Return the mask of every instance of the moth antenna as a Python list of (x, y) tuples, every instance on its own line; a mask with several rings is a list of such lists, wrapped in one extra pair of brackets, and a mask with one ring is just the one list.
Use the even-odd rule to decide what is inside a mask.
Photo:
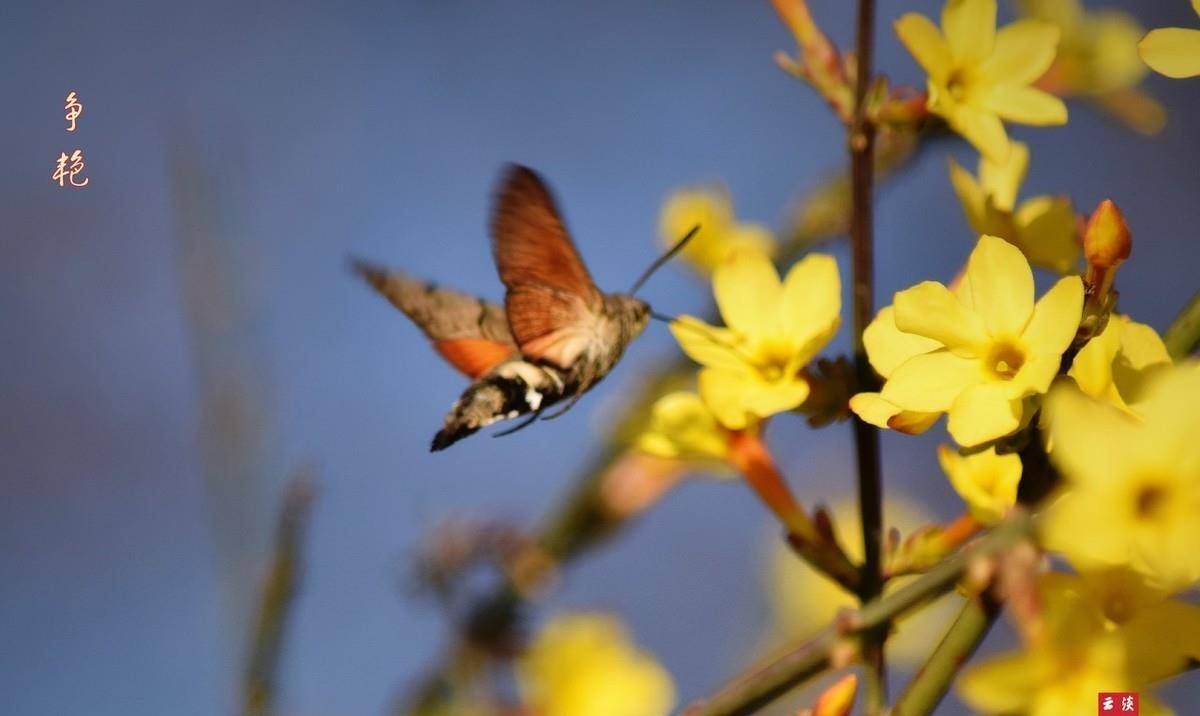
[(512, 434), (529, 426), (538, 419), (542, 412), (540, 409), (532, 414), (526, 419), (515, 426), (493, 434), (492, 437), (495, 438), (503, 437)]
[(582, 392), (576, 394), (566, 406), (559, 410), (542, 418), (543, 421), (553, 420), (563, 415), (576, 405), (583, 396)]
[(658, 269), (672, 258), (683, 249), (686, 245), (698, 232), (701, 227), (697, 223), (678, 241), (666, 252), (655, 260), (641, 275), (630, 290), (628, 295), (636, 295), (637, 292), (654, 273)]
[(670, 324), (678, 319), (672, 316), (651, 310), (649, 315), (654, 320)]

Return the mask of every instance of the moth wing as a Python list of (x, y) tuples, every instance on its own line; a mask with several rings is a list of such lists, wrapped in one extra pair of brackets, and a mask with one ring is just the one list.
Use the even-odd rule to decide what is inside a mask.
[(505, 308), (512, 334), (523, 355), (531, 359), (549, 362), (564, 369), (569, 368), (592, 341), (603, 305), (603, 300), (564, 226), (551, 193), (537, 174), (526, 167), (512, 166), (503, 173), (492, 219), (493, 253), (501, 280), (507, 288)]
[(503, 307), (470, 295), (424, 282), (397, 271), (392, 271), (361, 261), (354, 261), (352, 269), (413, 321), (431, 341), (436, 351), (456, 369), (473, 379), (482, 376), (501, 363), (519, 355), (519, 349), (510, 331)]

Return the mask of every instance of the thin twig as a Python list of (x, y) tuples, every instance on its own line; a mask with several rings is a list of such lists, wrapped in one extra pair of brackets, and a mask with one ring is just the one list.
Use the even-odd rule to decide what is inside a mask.
[(683, 712), (685, 716), (745, 716), (753, 713), (783, 694), (822, 672), (829, 666), (833, 648), (843, 640), (884, 628), (893, 620), (951, 590), (972, 561), (995, 554), (1012, 546), (1031, 533), (1033, 520), (1027, 513), (1019, 512), (974, 543), (893, 592), (866, 605), (857, 613), (840, 619), (817, 636), (801, 643), (771, 663), (736, 679), (715, 695), (691, 706)]
[(263, 587), (250, 656), (244, 679), (243, 712), (244, 716), (263, 716), (273, 712), (276, 680), (288, 615), (300, 582), (304, 538), (314, 492), (311, 480), (304, 474), (292, 479), (287, 487), (280, 516), (273, 559), (267, 579)]
[(1002, 605), (988, 590), (977, 598), (968, 600), (932, 654), (912, 679), (893, 707), (890, 716), (925, 716), (933, 712), (944, 697), (960, 667), (969, 660), (998, 617)]

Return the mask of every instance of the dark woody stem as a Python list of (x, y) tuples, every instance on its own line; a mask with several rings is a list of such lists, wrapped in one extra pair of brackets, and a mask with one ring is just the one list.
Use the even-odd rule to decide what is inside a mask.
[[(851, 158), (852, 208), (850, 231), (852, 252), (854, 359), (857, 388), (870, 391), (876, 380), (866, 355), (863, 334), (873, 315), (874, 270), (873, 263), (873, 202), (875, 126), (868, 114), (867, 97), (873, 74), (875, 0), (859, 0), (856, 21), (856, 64), (854, 117), (848, 134)], [(864, 604), (877, 598), (882, 591), (883, 573), (881, 556), (882, 532), (882, 487), (878, 429), (856, 418), (853, 423), (858, 473), (858, 487), (864, 551), (859, 597)], [(882, 712), (886, 705), (886, 668), (883, 651), (888, 625), (883, 623), (862, 633), (862, 652), (866, 670), (866, 713), (871, 716)]]

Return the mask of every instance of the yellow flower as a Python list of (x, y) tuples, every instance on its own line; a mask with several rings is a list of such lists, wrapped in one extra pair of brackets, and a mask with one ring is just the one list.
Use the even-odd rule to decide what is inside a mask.
[(939, 462), (954, 489), (966, 503), (972, 517), (981, 524), (988, 525), (998, 522), (1016, 502), (1018, 485), (1022, 472), (1022, 464), (1019, 456), (1013, 453), (998, 455), (994, 447), (971, 455), (962, 455), (950, 446), (941, 445), (938, 451)]
[(1064, 475), (1066, 491), (1046, 509), (1043, 536), (1047, 547), (1065, 554), (1079, 569), (1127, 564), (1148, 577), (1154, 584), (1172, 592), (1200, 581), (1200, 465), (1200, 371), (1194, 363), (1162, 370), (1149, 384), (1140, 405), (1141, 421), (1088, 397), (1069, 385), (1056, 389), (1046, 402), (1052, 460)]
[[(1179, 28), (1152, 29), (1138, 45), (1139, 54), (1148, 66), (1163, 75), (1174, 78), (1186, 78), (1200, 75), (1200, 30)], [(1200, 0), (1192, 0), (1192, 8), (1200, 15)]]
[(1002, 120), (1041, 126), (1066, 124), (1068, 111), (1060, 99), (1030, 85), (1041, 77), (1053, 62), (1059, 37), (1059, 30), (1050, 23), (1027, 19), (996, 29), (996, 0), (948, 0), (942, 12), (941, 31), (926, 17), (917, 13), (907, 13), (894, 24), (900, 39), (928, 75), (928, 109), (946, 120), (950, 127), (993, 160), (1003, 161), (1009, 150), (1009, 142)]
[[(776, 538), (771, 541), (767, 585), (774, 623), (772, 638), (782, 641), (808, 637), (831, 622), (840, 610), (858, 606), (856, 597), (797, 557), (787, 545)], [(902, 618), (885, 646), (888, 658), (908, 666), (915, 666), (928, 657), (929, 645), (941, 635), (962, 599), (955, 594), (947, 594), (926, 608)], [(936, 521), (920, 504), (890, 492), (885, 505), (885, 525), (897, 527), (907, 535)], [(862, 559), (862, 542), (855, 502), (845, 501), (835, 505), (832, 512), (839, 542), (852, 560)], [(885, 591), (890, 592), (903, 586), (911, 577), (899, 577), (889, 580)]]
[(535, 716), (665, 716), (675, 704), (674, 687), (670, 676), (653, 658), (636, 648), (622, 624), (614, 618), (599, 614), (578, 614), (556, 617), (543, 627), (527, 651), (516, 662), (518, 687), (524, 703)]
[(1089, 10), (1078, 0), (1020, 0), (1019, 7), (1022, 15), (1052, 23), (1060, 29), (1061, 39), (1053, 68), (1043, 80), (1055, 94), (1066, 95), (1084, 94), (1099, 95), (1135, 87), (1147, 72), (1137, 53), (1137, 43), (1145, 32), (1141, 25), (1128, 13), (1108, 8)]
[(949, 165), (951, 181), (970, 225), (977, 235), (987, 234), (1000, 237), (1019, 247), (1033, 265), (1064, 273), (1072, 271), (1078, 263), (1080, 248), (1076, 235), (1076, 217), (1070, 199), (1065, 197), (1038, 196), (1017, 205), (1017, 195), (1028, 168), (1029, 154), (1026, 144), (1013, 141), (1007, 160), (996, 162), (981, 155), (978, 180), (952, 159)]
[(727, 191), (720, 188), (694, 188), (677, 191), (668, 198), (661, 209), (659, 223), (661, 241), (671, 247), (696, 225), (701, 228), (680, 254), (684, 259), (704, 273), (710, 273), (735, 250), (748, 247), (772, 256), (777, 246), (770, 230), (758, 224), (741, 223), (736, 220), (731, 199)]
[(639, 450), (655, 456), (724, 466), (729, 455), (731, 431), (720, 424), (696, 394), (691, 392), (677, 391), (666, 395), (657, 400), (651, 409), (651, 418), (645, 432), (637, 438), (636, 445)]
[(756, 250), (740, 249), (720, 264), (713, 275), (714, 295), (727, 328), (712, 327), (688, 315), (672, 323), (670, 328), (686, 354), (705, 367), (699, 373), (699, 392), (704, 403), (724, 426), (737, 431), (762, 418), (798, 407), (808, 396), (809, 386), (800, 371), (830, 340), (838, 328), (841, 297), (840, 282), (836, 261), (828, 255), (812, 254), (792, 266), (783, 282), (766, 255)]
[[(1043, 628), (1036, 642), (1021, 650), (988, 659), (964, 673), (957, 684), (960, 693), (969, 706), (986, 713), (1019, 713), (1028, 716), (1093, 716), (1096, 712), (1096, 695), (1102, 691), (1137, 691), (1149, 683), (1177, 673), (1186, 665), (1189, 652), (1195, 651), (1200, 628), (1200, 609), (1180, 602), (1146, 600), (1136, 604), (1121, 623), (1109, 619), (1105, 610), (1118, 602), (1147, 596), (1131, 582), (1120, 580), (1109, 581), (1106, 593), (1097, 593), (1094, 582), (1067, 574), (1047, 573), (1039, 579), (1039, 594), (1043, 609)], [(1141, 694), (1142, 714), (1166, 715), (1172, 712), (1143, 690)], [(1168, 619), (1181, 619), (1181, 624), (1172, 630)], [(1148, 651), (1157, 641), (1160, 645), (1156, 654)]]
[[(870, 363), (876, 372), (885, 379), (889, 378), (896, 369), (910, 358), (937, 350), (942, 345), (935, 340), (901, 331), (896, 327), (894, 306), (887, 306), (880, 311), (864, 331), (864, 342)], [(864, 392), (852, 396), (849, 402), (850, 409), (866, 422), (882, 428), (891, 429), (908, 434), (920, 434), (933, 425), (940, 416), (939, 412), (906, 411), (882, 398), (879, 392)], [(961, 292), (963, 283), (954, 288), (956, 294)]]
[(1132, 321), (1128, 316), (1113, 314), (1102, 332), (1090, 340), (1076, 355), (1068, 374), (1085, 394), (1136, 415), (1138, 411), (1137, 403), (1148, 380), (1161, 368), (1170, 365), (1171, 360), (1161, 339), (1150, 326)]
[(876, 400), (852, 400), (851, 407), (864, 420), (888, 428), (891, 421), (878, 422), (879, 415), (867, 410), (880, 401), (908, 413), (949, 414), (948, 431), (959, 444), (969, 448), (1013, 433), (1028, 415), (1025, 399), (1045, 392), (1057, 373), (1062, 355), (1075, 335), (1082, 313), (1083, 289), (1081, 280), (1074, 276), (1061, 279), (1035, 304), (1032, 270), (1020, 251), (1000, 238), (983, 236), (970, 256), (962, 286), (956, 295), (940, 283), (928, 281), (894, 295), (894, 322), (898, 331), (926, 339), (920, 344), (934, 349), (914, 355), (904, 351), (882, 355), (868, 354), (874, 364), (895, 364)]

